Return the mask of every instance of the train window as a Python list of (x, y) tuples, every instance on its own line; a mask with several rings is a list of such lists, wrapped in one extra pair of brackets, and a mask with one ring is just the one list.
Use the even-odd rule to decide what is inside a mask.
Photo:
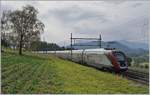
[(125, 59), (124, 54), (123, 54), (120, 52), (116, 52), (114, 53), (113, 53), (117, 60), (120, 61), (124, 61)]

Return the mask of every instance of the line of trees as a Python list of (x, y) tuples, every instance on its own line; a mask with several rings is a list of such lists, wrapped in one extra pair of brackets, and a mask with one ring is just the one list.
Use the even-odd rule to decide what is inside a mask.
[(65, 48), (64, 47), (60, 47), (60, 46), (54, 43), (48, 43), (44, 41), (40, 41), (38, 42), (34, 42), (30, 45), (32, 46), (31, 49), (31, 50), (36, 51), (51, 51), (60, 50), (64, 50)]

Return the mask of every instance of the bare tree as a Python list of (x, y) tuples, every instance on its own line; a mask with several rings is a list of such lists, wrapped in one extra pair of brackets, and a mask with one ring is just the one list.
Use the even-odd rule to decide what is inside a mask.
[(44, 32), (44, 25), (37, 17), (38, 11), (32, 6), (28, 5), (24, 7), (23, 6), (23, 10), (17, 10), (7, 13), (7, 22), (8, 22), (10, 23), (6, 25), (10, 27), (11, 27), (12, 32), (16, 34), (17, 36), (19, 49), (19, 53), (21, 56), (22, 52), (22, 48), (29, 45), (30, 42), (31, 44), (31, 41), (38, 40), (40, 37), (40, 33)]
[[(8, 47), (9, 45), (9, 38), (8, 40), (9, 36), (8, 38), (9, 35), (8, 35), (10, 31), (8, 30), (12, 27), (9, 26), (8, 15), (11, 11), (3, 11), (2, 15), (1, 16), (0, 23), (1, 21), (0, 25), (1, 35), (1, 46)], [(1, 47), (2, 52), (3, 51), (3, 47)]]

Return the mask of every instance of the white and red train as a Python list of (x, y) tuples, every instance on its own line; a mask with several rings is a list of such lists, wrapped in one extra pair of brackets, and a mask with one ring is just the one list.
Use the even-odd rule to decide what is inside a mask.
[[(104, 69), (116, 71), (118, 72), (119, 71), (126, 71), (128, 68), (126, 57), (124, 53), (120, 51), (114, 50), (108, 50), (101, 48), (99, 49), (92, 49), (76, 50), (72, 50), (72, 57), (71, 54), (71, 50), (57, 51), (47, 51), (47, 53), (55, 54), (55, 55), (64, 59), (73, 60), (71, 61), (77, 62), (82, 64), (86, 64), (100, 69)], [(41, 53), (43, 52), (38, 52)]]

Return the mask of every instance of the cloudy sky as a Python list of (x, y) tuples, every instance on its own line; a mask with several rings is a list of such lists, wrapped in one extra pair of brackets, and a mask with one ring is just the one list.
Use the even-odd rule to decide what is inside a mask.
[(39, 12), (38, 16), (41, 21), (45, 24), (45, 32), (42, 34), (41, 39), (49, 42), (53, 42), (58, 44), (61, 45), (68, 45), (70, 42), (70, 33), (73, 33), (74, 38), (75, 37), (99, 37), (99, 34), (101, 34), (104, 41), (124, 40), (131, 41), (135, 41), (145, 43), (147, 43), (149, 38), (148, 36), (149, 32), (149, 26), (150, 2), (145, 0), (146, 1), (139, 1), (141, 0), (136, 1), (119, 0), (115, 1), (1, 1), (1, 7), (2, 11), (5, 10), (12, 10), (21, 9), (21, 7), (27, 5), (31, 5), (35, 7)]

